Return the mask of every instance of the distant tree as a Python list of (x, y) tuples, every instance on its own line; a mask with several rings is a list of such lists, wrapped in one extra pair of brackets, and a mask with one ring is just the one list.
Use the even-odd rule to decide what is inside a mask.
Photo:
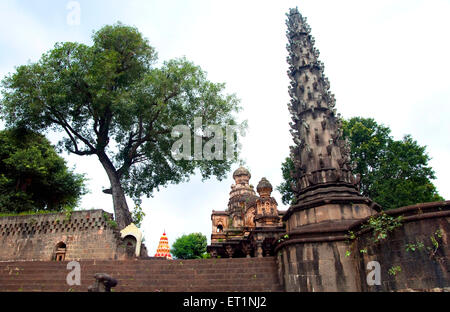
[(0, 130), (0, 212), (7, 212), (18, 213), (28, 211), (60, 211), (66, 208), (75, 208), (82, 195), (86, 193), (83, 175), (76, 174), (67, 168), (64, 159), (58, 156), (54, 148), (44, 136), (25, 129)]
[(204, 258), (205, 256), (207, 244), (207, 240), (206, 236), (201, 233), (192, 233), (188, 235), (183, 235), (176, 239), (172, 246), (171, 252), (176, 258), (181, 259), (195, 259)]
[[(133, 221), (127, 204), (125, 194), (129, 195), (138, 202), (142, 195), (151, 196), (154, 189), (173, 183), (185, 182), (198, 168), (204, 179), (213, 176), (221, 180), (237, 157), (221, 160), (173, 159), (171, 149), (175, 140), (170, 136), (176, 125), (186, 125), (192, 127), (195, 117), (201, 117), (204, 125), (217, 125), (224, 129), (226, 125), (237, 125), (233, 114), (239, 110), (239, 100), (233, 95), (223, 95), (224, 84), (211, 82), (206, 79), (206, 73), (199, 67), (183, 58), (166, 61), (159, 67), (154, 67), (157, 57), (155, 50), (136, 28), (118, 23), (112, 26), (106, 26), (94, 33), (92, 46), (72, 42), (58, 43), (36, 63), (20, 66), (2, 81), (3, 87), (0, 114), (6, 121), (8, 127), (24, 125), (36, 131), (59, 130), (66, 135), (60, 143), (69, 152), (81, 156), (96, 155), (108, 176), (111, 186), (106, 192), (112, 195), (116, 221), (121, 229)], [(200, 140), (207, 141), (206, 135)]]
[[(439, 201), (444, 199), (438, 193), (431, 180), (435, 179), (434, 170), (427, 164), (430, 159), (426, 152), (426, 147), (418, 144), (410, 135), (406, 135), (402, 140), (394, 140), (390, 135), (390, 129), (377, 123), (371, 118), (354, 117), (343, 121), (343, 136), (349, 138), (351, 146), (351, 157), (358, 163), (354, 173), (361, 175), (360, 189), (362, 194), (369, 197), (386, 209), (391, 209), (423, 202)], [(283, 204), (290, 204), (295, 199), (294, 194), (290, 186), (295, 181), (289, 173), (295, 169), (292, 160), (288, 157), (282, 165), (282, 171), (284, 180), (277, 188), (282, 195)]]
[(296, 181), (292, 178), (291, 173), (294, 172), (295, 168), (293, 160), (288, 156), (282, 164), (282, 175), (283, 179), (279, 186), (276, 187), (282, 196), (282, 201), (284, 205), (289, 205), (295, 201), (295, 195), (292, 189), (292, 187)]

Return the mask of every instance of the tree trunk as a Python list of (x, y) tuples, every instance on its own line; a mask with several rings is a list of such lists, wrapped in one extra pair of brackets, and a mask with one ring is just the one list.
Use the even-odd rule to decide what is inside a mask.
[(124, 192), (121, 186), (119, 177), (117, 171), (112, 163), (104, 152), (99, 152), (98, 157), (106, 172), (110, 181), (111, 185), (115, 218), (119, 228), (122, 229), (128, 225), (132, 222), (131, 214), (129, 210)]

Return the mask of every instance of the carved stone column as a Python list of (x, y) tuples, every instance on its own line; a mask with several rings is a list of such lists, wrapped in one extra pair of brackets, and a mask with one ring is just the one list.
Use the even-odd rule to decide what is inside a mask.
[(246, 258), (251, 258), (251, 248), (250, 244), (246, 243), (243, 243), (242, 246), (242, 250), (246, 256)]
[(234, 252), (234, 248), (230, 245), (227, 245), (226, 248), (226, 250), (225, 250), (227, 254), (230, 257), (228, 258), (232, 258)]
[(217, 250), (213, 249), (214, 250), (210, 250), (210, 254), (211, 258), (217, 258)]

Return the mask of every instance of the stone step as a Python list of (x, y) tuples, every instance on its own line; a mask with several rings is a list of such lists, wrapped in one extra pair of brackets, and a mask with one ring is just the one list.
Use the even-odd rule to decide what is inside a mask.
[[(237, 268), (246, 269), (257, 269), (272, 268), (276, 268), (276, 265), (262, 265), (258, 266), (250, 265), (239, 265), (222, 267), (222, 266), (211, 267), (207, 266), (155, 266), (157, 265), (141, 266), (137, 265), (133, 266), (132, 265), (128, 266), (101, 265), (92, 265), (88, 264), (80, 263), (80, 268), (96, 268), (101, 267), (107, 269), (113, 269), (141, 271), (154, 269), (152, 270), (190, 270), (197, 269), (206, 270), (233, 269)], [(24, 268), (37, 269), (66, 269), (67, 265), (62, 266), (58, 265), (54, 265), (48, 264), (44, 265), (26, 264), (20, 264), (11, 266), (4, 267), (0, 267), (0, 271), (15, 270)]]
[(265, 258), (216, 259), (182, 260), (147, 260), (125, 261), (80, 261), (81, 269), (81, 280), (82, 286), (69, 286), (66, 282), (68, 261), (62, 262), (21, 261), (7, 262), (0, 262), (0, 291), (56, 291), (60, 292), (75, 291), (87, 291), (87, 286), (94, 284), (94, 273), (107, 273), (118, 280), (118, 285), (113, 291), (203, 291), (283, 291), (278, 281), (277, 268), (274, 257)]
[[(265, 287), (257, 286), (250, 289), (246, 286), (241, 286), (236, 286), (206, 287), (200, 287), (196, 286), (192, 287), (154, 287), (154, 288), (146, 286), (120, 287), (113, 288), (112, 292), (283, 292), (282, 286), (277, 285)], [(57, 286), (14, 286), (2, 287), (2, 292), (86, 292), (86, 287), (80, 286), (70, 286), (66, 285), (65, 287)]]
[[(274, 268), (264, 268), (253, 270), (242, 268), (223, 269), (213, 270), (208, 269), (206, 270), (199, 269), (177, 270), (162, 270), (152, 269), (146, 270), (114, 269), (110, 269), (102, 267), (96, 267), (92, 268), (81, 267), (81, 273), (84, 274), (97, 273), (100, 271), (108, 272), (112, 274), (127, 275), (131, 274), (134, 275), (142, 275), (149, 276), (157, 274), (176, 275), (193, 275), (214, 274), (221, 275), (250, 274), (269, 274), (277, 270)], [(55, 275), (62, 274), (66, 274), (70, 271), (65, 268), (43, 268), (39, 269), (33, 268), (25, 268), (27, 267), (16, 270), (0, 270), (0, 276), (21, 275), (26, 275), (30, 274), (43, 273)]]
[[(171, 266), (171, 267), (180, 265), (193, 266), (209, 266), (213, 267), (218, 266), (224, 267), (249, 264), (249, 265), (262, 266), (266, 265), (268, 263), (274, 263), (275, 257), (266, 257), (264, 258), (244, 258), (222, 259), (201, 259), (179, 260), (158, 260), (160, 261), (148, 260), (122, 261), (106, 260), (81, 260), (80, 263), (90, 265), (99, 265), (103, 266), (107, 265), (122, 266), (145, 266), (149, 265), (154, 266)], [(54, 261), (8, 261), (6, 262), (0, 262), (0, 268), (4, 266), (9, 266), (22, 264), (24, 263), (32, 265), (56, 265), (65, 266), (69, 261), (56, 262)]]
[[(121, 278), (119, 277), (115, 279), (118, 280), (120, 284), (149, 284), (151, 283), (156, 284), (167, 283), (168, 285), (177, 283), (188, 284), (197, 283), (195, 284), (209, 283), (213, 285), (220, 284), (224, 284), (228, 285), (235, 284), (270, 284), (277, 281), (276, 277), (255, 279), (249, 278), (241, 278), (237, 277), (234, 279), (207, 278), (203, 279), (195, 278), (187, 279), (178, 279), (163, 277), (155, 279), (151, 278), (136, 278), (132, 277), (128, 278)], [(52, 283), (58, 284), (59, 283), (66, 283), (66, 277), (60, 279), (40, 277), (35, 277), (33, 278), (24, 278), (8, 279), (4, 278), (0, 279), (0, 285), (22, 283), (25, 281), (31, 284)], [(94, 279), (93, 277), (91, 278), (81, 278), (82, 283), (93, 283)]]

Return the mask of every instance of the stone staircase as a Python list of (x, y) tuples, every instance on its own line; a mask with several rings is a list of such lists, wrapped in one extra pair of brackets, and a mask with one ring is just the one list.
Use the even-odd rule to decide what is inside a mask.
[(147, 260), (111, 261), (88, 260), (80, 261), (81, 273), (81, 285), (68, 285), (66, 281), (67, 274), (72, 271), (67, 269), (67, 261), (59, 262), (37, 261), (22, 261), (0, 262), (0, 292), (10, 291), (15, 292), (25, 291), (58, 292), (87, 291), (88, 287), (94, 283), (94, 273), (107, 273), (119, 281), (117, 287), (113, 288), (114, 292), (253, 292), (279, 292), (284, 291), (278, 280), (276, 262), (274, 257), (260, 258), (207, 259), (191, 260), (173, 260), (151, 259)]

